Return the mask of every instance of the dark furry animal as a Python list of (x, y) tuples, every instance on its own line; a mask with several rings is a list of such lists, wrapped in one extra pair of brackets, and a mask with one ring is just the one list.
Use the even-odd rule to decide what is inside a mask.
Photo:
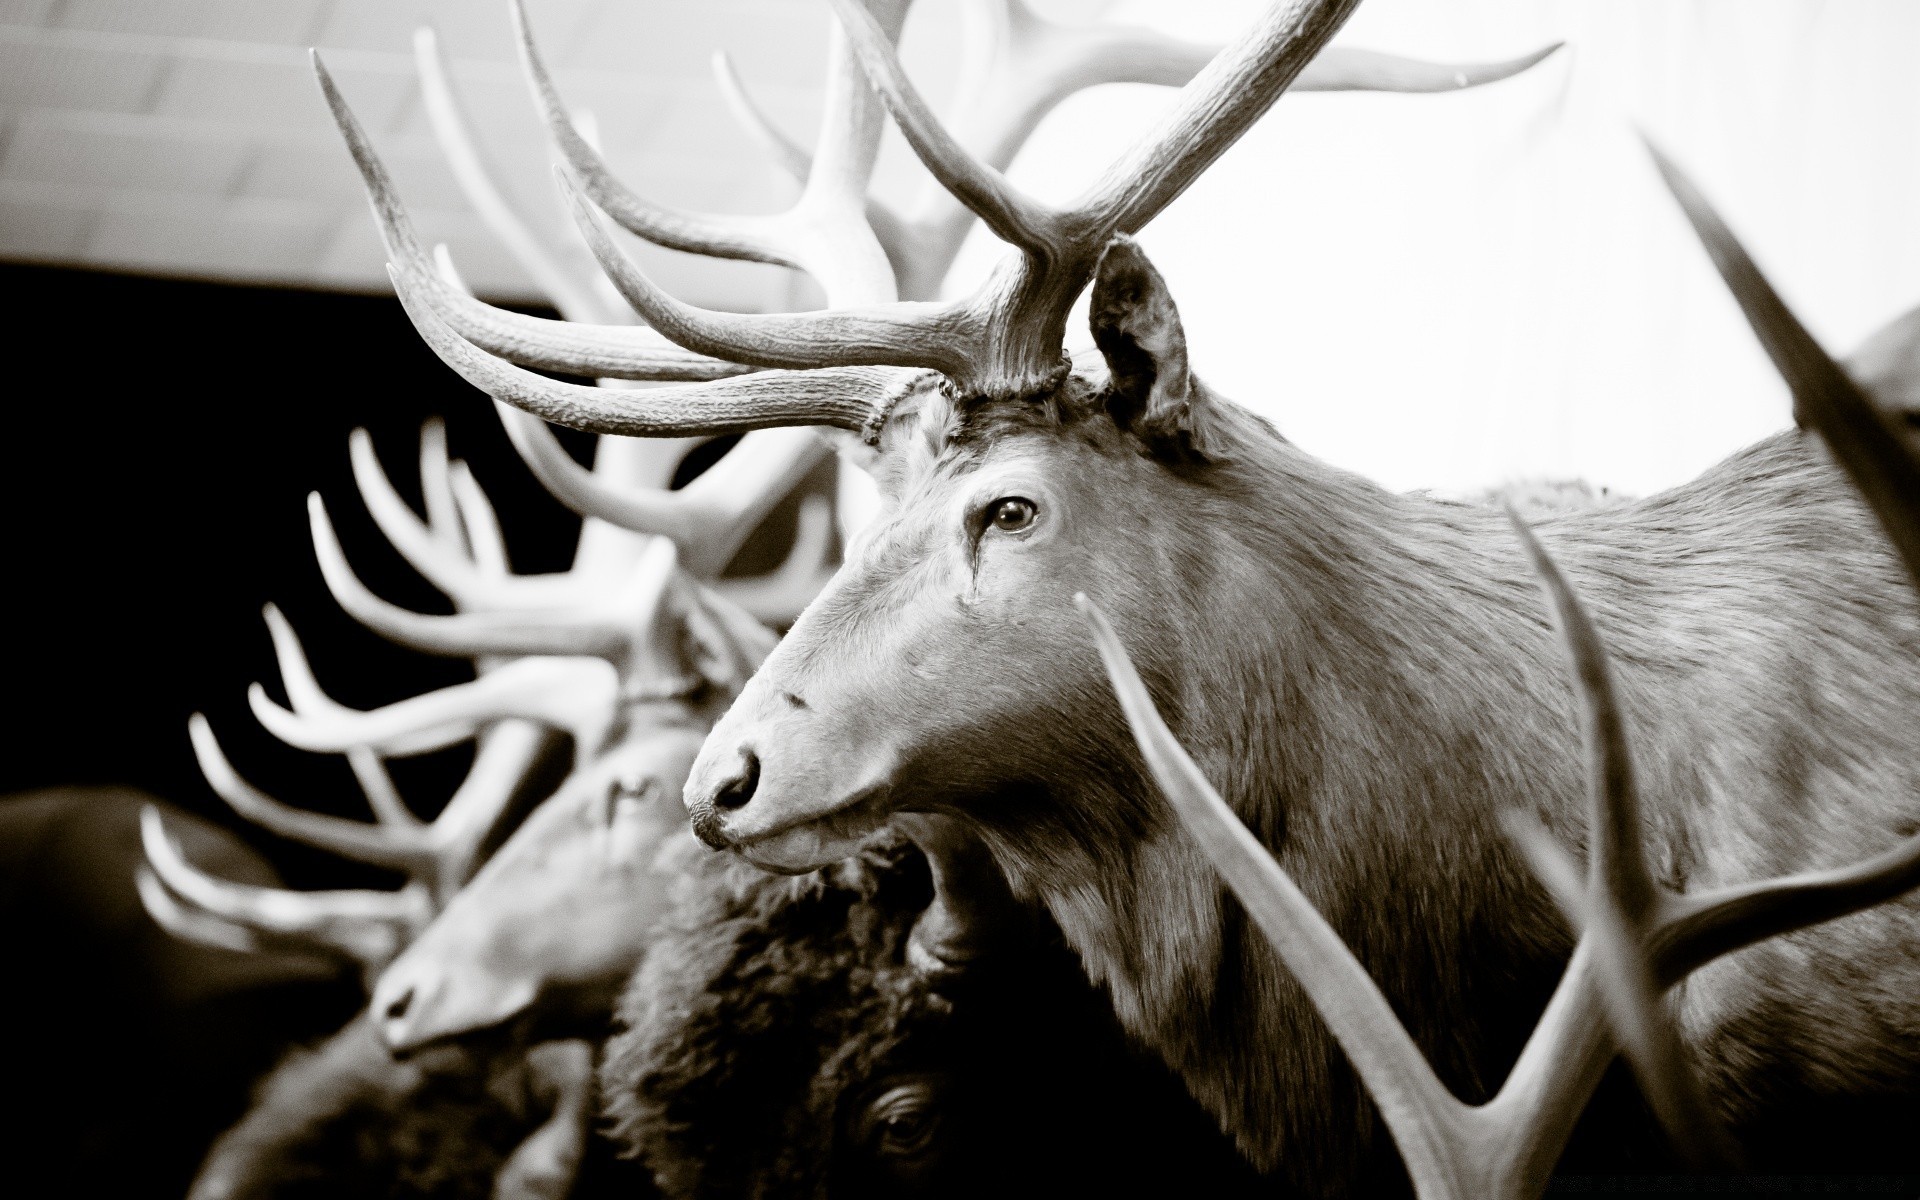
[[(191, 1200), (296, 1200), (347, 1195), (389, 1197), (399, 1200), (481, 1200), (496, 1196), (497, 1181), (512, 1154), (550, 1117), (556, 1100), (531, 1065), (527, 1045), (508, 1039), (431, 1047), (405, 1059), (393, 1058), (365, 1012), (337, 1034), (310, 1049), (297, 1050), (263, 1080), (245, 1117), (214, 1144), (191, 1193)], [(648, 1191), (644, 1177), (614, 1159), (605, 1146), (589, 1145), (587, 1161), (569, 1194), (582, 1198), (604, 1195), (643, 1196)]]
[(988, 957), (944, 974), (926, 972), (907, 957), (908, 934), (933, 895), (925, 861), (913, 846), (893, 842), (799, 879), (769, 876), (725, 859), (713, 859), (686, 881), (675, 913), (620, 1003), (621, 1030), (607, 1046), (601, 1068), (602, 1099), (616, 1140), (650, 1169), (665, 1196), (680, 1198), (1199, 1194), (1228, 1197), (1268, 1192), (1166, 1070), (1124, 1040), (1107, 1001), (1044, 921), (1006, 935)]
[(336, 1035), (313, 1048), (296, 1051), (261, 1083), (246, 1117), (213, 1145), (192, 1194), (194, 1200), (281, 1200), (349, 1194), (479, 1200), (491, 1195), (494, 1175), (509, 1153), (541, 1120), (527, 1086), (523, 1054), (440, 1047), (403, 1062), (393, 1059), (364, 1012)]

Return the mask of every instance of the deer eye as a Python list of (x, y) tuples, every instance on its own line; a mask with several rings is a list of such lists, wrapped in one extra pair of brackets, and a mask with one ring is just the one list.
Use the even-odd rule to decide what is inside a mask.
[(1031, 526), (1037, 516), (1037, 505), (1027, 498), (1014, 496), (997, 499), (988, 508), (987, 525), (1003, 532), (1019, 532)]

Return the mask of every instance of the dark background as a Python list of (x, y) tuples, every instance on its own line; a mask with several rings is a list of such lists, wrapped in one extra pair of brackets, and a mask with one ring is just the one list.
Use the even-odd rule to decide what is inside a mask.
[[(451, 612), (448, 602), (401, 561), (365, 514), (348, 470), (347, 435), (368, 427), (390, 478), (418, 509), (418, 433), (423, 418), (445, 416), (452, 454), (467, 460), (498, 510), (516, 571), (560, 571), (569, 564), (580, 522), (543, 491), (515, 456), (486, 398), (438, 363), (392, 298), (237, 287), (8, 265), (0, 273), (9, 304), (8, 424), (0, 482), (8, 732), (0, 794), (73, 785), (130, 785), (229, 829), (296, 887), (390, 886), (391, 877), (273, 837), (236, 818), (201, 779), (186, 733), (189, 713), (205, 711), (235, 767), (256, 785), (292, 804), (366, 820), (367, 807), (343, 760), (287, 748), (255, 724), (244, 695), (253, 680), (285, 702), (260, 609), (270, 599), (288, 614), (323, 686), (340, 702), (363, 709), (472, 677), (465, 661), (432, 658), (388, 644), (337, 610), (321, 582), (307, 532), (306, 493), (324, 495), (350, 561), (376, 593), (423, 612)], [(336, 1029), (363, 1000), (352, 970), (322, 978), (172, 941), (146, 921), (131, 888), (139, 795), (99, 792), (0, 803), (0, 1092), (19, 1119), (0, 1119), (10, 1193), (181, 1196), (211, 1137), (238, 1117), (250, 1085), (289, 1045)], [(472, 754), (464, 747), (391, 763), (398, 785), (421, 816), (433, 816), (463, 776)], [(743, 570), (767, 570), (791, 540), (792, 508), (779, 509), (736, 561)], [(714, 442), (688, 456), (683, 479), (723, 448)], [(591, 438), (562, 435), (583, 457)], [(226, 871), (266, 870), (228, 857)]]
[[(392, 298), (240, 287), (0, 265), (14, 350), (5, 471), (0, 473), (0, 561), (7, 563), (4, 676), (13, 694), (13, 718), (0, 792), (74, 783), (130, 783), (229, 826), (267, 851), (297, 885), (318, 886), (361, 880), (361, 873), (248, 828), (213, 796), (196, 767), (185, 732), (188, 714), (203, 710), (240, 773), (286, 802), (362, 818), (368, 814), (343, 760), (291, 750), (260, 729), (245, 704), (246, 685), (257, 680), (284, 702), (260, 606), (277, 602), (299, 632), (322, 685), (343, 704), (369, 708), (472, 676), (464, 661), (433, 658), (386, 643), (342, 614), (324, 590), (307, 533), (306, 493), (324, 495), (350, 561), (376, 593), (423, 612), (451, 612), (444, 598), (408, 568), (368, 519), (348, 472), (347, 435), (356, 425), (369, 428), (389, 477), (418, 508), (417, 438), (423, 418), (445, 417), (451, 453), (468, 461), (500, 514), (517, 572), (557, 571), (568, 566), (580, 522), (542, 490), (513, 453), (485, 397), (438, 363)], [(431, 816), (463, 774), (471, 754), (462, 748), (392, 764), (414, 808)], [(567, 435), (578, 454), (592, 439)]]

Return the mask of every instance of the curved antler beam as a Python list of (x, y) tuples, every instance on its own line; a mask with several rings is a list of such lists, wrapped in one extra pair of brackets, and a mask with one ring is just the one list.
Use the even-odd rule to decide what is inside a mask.
[(189, 719), (189, 736), (199, 767), (214, 792), (243, 818), (276, 834), (356, 860), (403, 871), (411, 870), (419, 864), (419, 853), (412, 846), (396, 843), (382, 827), (311, 812), (286, 805), (253, 786), (238, 774), (224, 754), (204, 714), (194, 713)]
[(611, 172), (597, 150), (577, 131), (535, 45), (523, 0), (510, 0), (509, 10), (522, 63), (536, 105), (546, 123), (554, 145), (585, 192), (623, 228), (658, 245), (705, 256), (762, 262), (799, 269), (805, 268), (766, 237), (767, 218), (740, 217), (719, 220), (654, 203), (631, 191)]
[(910, 301), (803, 313), (741, 314), (704, 310), (677, 300), (654, 284), (618, 247), (575, 180), (557, 166), (558, 180), (582, 235), (607, 278), (626, 301), (666, 338), (693, 351), (768, 368), (805, 369), (857, 364), (928, 368), (961, 375), (966, 365), (965, 340), (976, 320), (970, 307)]
[(217, 920), (255, 932), (331, 948), (376, 971), (397, 956), (408, 940), (432, 919), (432, 906), (424, 887), (412, 886), (395, 891), (347, 890), (307, 893), (235, 883), (208, 874), (191, 865), (166, 831), (159, 811), (148, 805), (141, 815), (142, 844), (154, 875), (167, 890)]
[(619, 686), (613, 668), (601, 659), (582, 657), (518, 658), (468, 683), (457, 684), (372, 710), (316, 715), (297, 714), (274, 703), (257, 683), (249, 687), (249, 703), (258, 720), (275, 736), (299, 748), (315, 752), (336, 753), (363, 745), (395, 757), (429, 752), (472, 737), (485, 725), (511, 716), (537, 721), (572, 734), (584, 753), (593, 753), (605, 738), (615, 706)]
[(680, 546), (687, 570), (700, 578), (716, 577), (766, 515), (830, 450), (823, 440), (806, 427), (753, 431), (715, 465), (680, 491), (619, 488), (577, 464), (540, 419), (505, 405), (496, 405), (510, 440), (536, 478), (561, 502), (580, 515), (604, 520), (632, 531), (669, 537)]
[[(274, 604), (269, 603), (262, 608), (284, 684), (296, 712), (325, 712), (343, 709), (320, 688), (301, 644), (290, 623)], [(406, 806), (384, 764), (376, 755), (362, 747), (346, 752), (349, 763), (380, 825), (419, 828), (422, 824)]]
[(390, 176), (316, 51), (312, 57), (315, 74), (336, 124), (358, 168), (393, 265), (410, 279), (416, 295), (466, 336), (501, 356), (539, 368), (581, 375), (650, 380), (699, 380), (723, 378), (743, 373), (751, 368), (690, 353), (648, 329), (630, 326), (598, 326), (536, 318), (491, 307), (444, 284), (416, 236)]
[(593, 432), (645, 437), (726, 434), (760, 428), (799, 425), (827, 425), (874, 437), (886, 412), (901, 398), (935, 382), (926, 372), (893, 367), (844, 367), (802, 372), (765, 372), (749, 377), (634, 391), (587, 387), (550, 380), (486, 355), (440, 320), (394, 271), (395, 288), (420, 334), (448, 366), (493, 398), (557, 424)]

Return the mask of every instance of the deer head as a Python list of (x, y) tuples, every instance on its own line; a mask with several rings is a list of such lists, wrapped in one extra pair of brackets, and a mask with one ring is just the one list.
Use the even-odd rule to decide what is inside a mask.
[[(499, 326), (502, 316), (451, 290), (414, 243), (391, 185), (337, 92), (322, 83), (360, 164), (393, 255), (396, 286), (422, 333), (450, 364), (497, 399), (553, 421), (615, 434), (684, 435), (808, 424), (842, 428), (872, 445), (887, 510), (711, 739), (687, 791), (699, 833), (767, 864), (802, 870), (839, 855), (891, 811), (887, 796), (912, 794), (928, 808), (1025, 780), (1016, 736), (1038, 710), (1064, 711), (1073, 695), (1097, 695), (1097, 677), (1071, 675), (1055, 653), (1072, 632), (1043, 614), (1065, 610), (1047, 580), (1079, 579), (1122, 595), (1144, 624), (1179, 611), (1123, 565), (1149, 547), (1166, 547), (1204, 522), (1208, 470), (1241, 434), (1271, 440), (1258, 423), (1211, 395), (1190, 371), (1176, 309), (1157, 273), (1127, 237), (1173, 199), (1295, 80), (1345, 18), (1351, 3), (1280, 5), (1206, 67), (1159, 126), (1072, 207), (1057, 211), (1022, 194), (934, 120), (891, 51), (899, 12), (838, 4), (844, 37), (828, 100), (851, 115), (826, 127), (805, 196), (793, 213), (749, 227), (677, 219), (625, 192), (567, 121), (515, 7), (534, 87), (571, 167), (565, 179), (582, 233), (614, 285), (653, 328)], [(953, 301), (884, 302), (892, 286), (831, 285), (859, 262), (876, 262), (871, 234), (857, 226), (876, 127), (861, 72), (946, 191), (1016, 250), (975, 294)], [(614, 245), (595, 204), (644, 236), (689, 249), (795, 263), (824, 278), (833, 308), (817, 313), (746, 315), (700, 311), (661, 293)], [(620, 373), (624, 354), (662, 354), (661, 335), (685, 353), (760, 368), (633, 393), (573, 387), (520, 371), (485, 352), (587, 374)], [(1075, 375), (1062, 351), (1068, 307), (1094, 281), (1093, 331), (1107, 370)], [(996, 701), (964, 708), (926, 700), (983, 686)], [(801, 254), (822, 244), (823, 210), (839, 223), (830, 262)]]

